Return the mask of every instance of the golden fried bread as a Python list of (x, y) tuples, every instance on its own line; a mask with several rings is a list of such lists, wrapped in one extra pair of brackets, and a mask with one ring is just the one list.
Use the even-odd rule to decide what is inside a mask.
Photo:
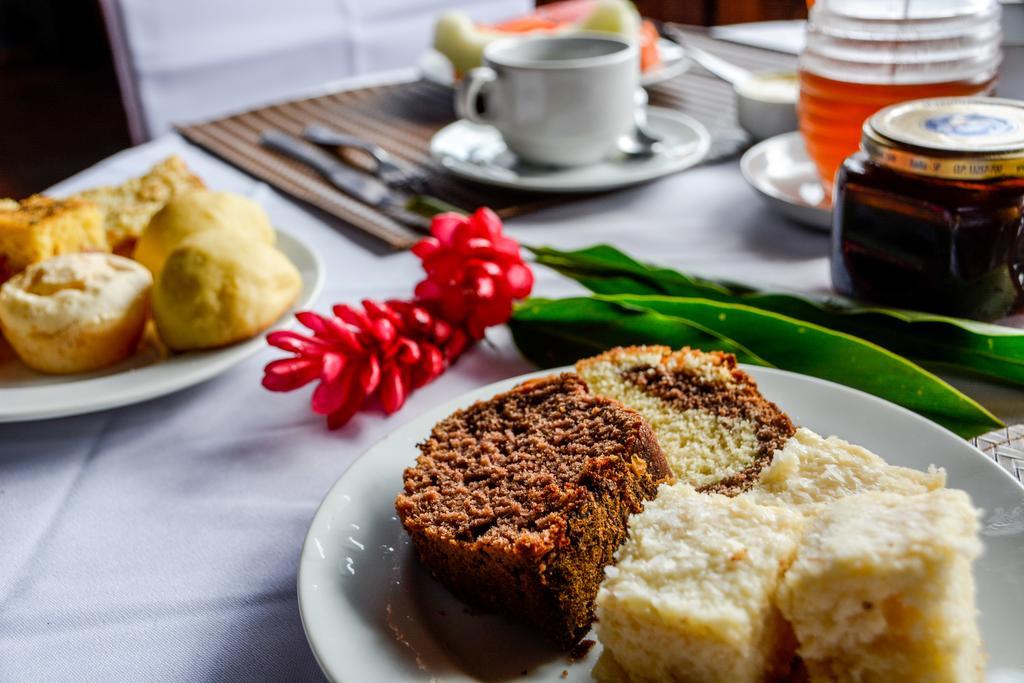
[(109, 244), (115, 252), (124, 255), (130, 254), (135, 240), (147, 225), (154, 214), (176, 196), (185, 192), (205, 187), (203, 182), (191, 172), (179, 156), (171, 156), (156, 165), (145, 175), (131, 179), (120, 185), (97, 188), (80, 193), (79, 197), (95, 202), (104, 214), (104, 226)]
[(0, 204), (0, 283), (20, 272), (30, 265), (60, 254), (84, 251), (109, 251), (102, 223), (102, 214), (94, 203), (74, 198), (61, 200), (39, 195), (35, 195), (21, 201), (3, 200)]
[(157, 279), (168, 255), (191, 235), (212, 230), (227, 230), (235, 232), (240, 240), (254, 240), (270, 245), (275, 243), (275, 232), (266, 213), (259, 204), (244, 196), (228, 192), (217, 192), (205, 190), (194, 190), (180, 195), (172, 199), (154, 215), (140, 236), (135, 246), (133, 258), (147, 267)]
[(301, 287), (301, 278), (294, 265), (276, 248), (258, 241), (240, 238), (236, 232), (213, 230), (192, 235), (169, 255), (154, 286), (153, 313), (160, 337), (169, 348), (176, 351), (221, 347), (253, 336), (273, 324), (296, 299)]

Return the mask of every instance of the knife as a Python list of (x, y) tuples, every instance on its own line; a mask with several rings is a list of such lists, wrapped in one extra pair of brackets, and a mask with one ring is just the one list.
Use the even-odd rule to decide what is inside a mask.
[(391, 189), (376, 179), (349, 167), (332, 155), (300, 139), (278, 130), (268, 129), (261, 133), (260, 141), (263, 146), (305, 164), (325, 177), (333, 186), (364, 203), (380, 210), (391, 218), (422, 231), (429, 229), (430, 223), (429, 219), (406, 210), (404, 201), (394, 196)]
[(369, 155), (375, 162), (371, 174), (392, 189), (405, 190), (415, 193), (422, 193), (427, 187), (427, 179), (425, 173), (402, 164), (396, 160), (382, 147), (370, 141), (356, 137), (317, 123), (306, 125), (302, 132), (302, 138), (317, 145), (341, 148), (358, 149)]

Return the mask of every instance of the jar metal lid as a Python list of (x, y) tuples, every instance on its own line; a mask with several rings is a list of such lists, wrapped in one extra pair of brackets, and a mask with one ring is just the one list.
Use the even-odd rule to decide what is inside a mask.
[(951, 179), (978, 180), (1011, 177), (1024, 177), (1024, 102), (1006, 99), (977, 97), (967, 98), (952, 97), (909, 101), (886, 107), (869, 118), (863, 126), (862, 148), (875, 161), (883, 165), (912, 174)]

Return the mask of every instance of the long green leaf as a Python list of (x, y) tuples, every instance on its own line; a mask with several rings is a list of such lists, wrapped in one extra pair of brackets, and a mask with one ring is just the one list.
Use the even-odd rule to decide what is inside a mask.
[(538, 261), (578, 281), (592, 291), (604, 294), (655, 294), (705, 298), (728, 303), (738, 303), (778, 313), (865, 338), (917, 361), (979, 374), (1001, 381), (1024, 384), (1024, 330), (921, 312), (861, 305), (839, 297), (817, 299), (796, 294), (763, 292), (735, 283), (703, 279), (669, 269), (646, 265), (607, 245), (598, 245), (587, 249), (569, 252), (546, 248), (533, 249)]
[[(527, 358), (544, 366), (564, 364), (613, 346), (628, 344), (657, 343), (676, 347), (687, 345), (708, 350), (717, 349), (732, 350), (747, 362), (766, 364), (852, 386), (907, 407), (966, 437), (980, 434), (1002, 425), (999, 420), (977, 403), (925, 369), (868, 341), (783, 315), (746, 306), (696, 298), (627, 295), (597, 296), (556, 300), (530, 299), (517, 307), (510, 324), (517, 345)], [(736, 347), (754, 352), (756, 357), (735, 351)], [(735, 344), (731, 348), (721, 344), (725, 338)]]
[(609, 304), (597, 298), (572, 299), (573, 305), (563, 306), (554, 301), (530, 299), (520, 305), (510, 324), (515, 335), (520, 322), (531, 322), (531, 315), (538, 315), (537, 321), (545, 321), (555, 310), (558, 324), (547, 327), (540, 325), (528, 335), (515, 340), (525, 357), (542, 366), (551, 367), (571, 364), (580, 358), (598, 353), (614, 346), (626, 346), (638, 343), (656, 343), (675, 347), (690, 346), (695, 348), (716, 349), (731, 352), (742, 362), (768, 366), (773, 364), (727, 336), (691, 320), (674, 320), (655, 312), (638, 308), (623, 308), (614, 316), (608, 316)]

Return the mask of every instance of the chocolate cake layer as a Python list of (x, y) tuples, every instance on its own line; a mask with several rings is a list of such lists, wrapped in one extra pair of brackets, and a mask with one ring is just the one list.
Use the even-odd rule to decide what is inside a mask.
[(653, 497), (658, 484), (671, 478), (668, 465), (649, 425), (635, 412), (610, 399), (592, 396), (579, 376), (566, 374), (533, 381), (455, 413), (437, 424), (428, 440), (421, 444), (416, 466), (404, 471), (404, 492), (397, 498), (396, 509), (424, 564), (457, 596), (477, 606), (503, 611), (533, 624), (566, 649), (586, 634), (593, 618), (594, 600), (604, 569), (623, 540), (629, 515), (641, 511), (644, 501)]

